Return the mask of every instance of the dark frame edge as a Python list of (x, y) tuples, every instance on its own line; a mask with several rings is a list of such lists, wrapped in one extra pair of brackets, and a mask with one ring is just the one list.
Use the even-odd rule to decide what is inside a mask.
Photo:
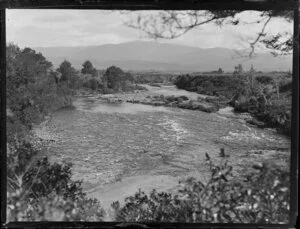
[[(1, 166), (1, 180), (2, 184), (7, 184), (7, 165), (6, 160), (7, 162), (6, 141), (6, 9), (0, 9), (0, 38), (1, 42), (0, 53), (0, 89), (1, 87), (0, 94), (1, 97), (0, 102), (1, 106), (0, 116), (1, 114), (0, 121), (0, 142), (1, 162), (0, 160)], [(1, 185), (1, 226), (6, 222), (7, 218), (6, 212), (7, 196), (7, 185)]]
[(116, 0), (112, 1), (108, 0), (53, 0), (37, 0), (33, 1), (17, 0), (13, 1), (5, 0), (0, 1), (0, 8), (19, 9), (112, 9), (119, 10), (117, 9), (130, 10), (182, 10), (195, 9), (218, 10), (224, 10), (237, 9), (241, 10), (245, 9), (252, 10), (266, 10), (270, 9), (279, 10), (283, 9), (292, 10), (297, 6), (299, 0), (222, 0), (187, 0), (183, 1), (165, 0), (149, 0), (145, 1), (129, 0)]
[[(255, 227), (258, 228), (263, 228), (274, 227), (287, 228), (296, 226), (296, 223), (298, 215), (298, 204), (297, 200), (298, 192), (298, 173), (299, 129), (298, 130), (299, 124), (299, 1), (294, 1), (293, 4), (288, 5), (294, 10), (294, 29), (293, 60), (293, 85), (292, 108), (292, 128), (291, 151), (291, 163), (290, 167), (291, 181), (291, 189), (290, 194), (291, 198), (290, 203), (290, 221), (288, 225), (274, 225), (241, 225), (235, 224), (236, 227), (245, 228)], [(1, 167), (1, 181), (6, 183), (7, 160), (6, 149), (6, 20), (6, 12), (5, 8), (34, 9), (68, 9), (72, 8), (79, 9), (104, 9), (117, 8), (119, 7), (123, 9), (124, 5), (116, 4), (109, 7), (105, 4), (101, 5), (70, 5), (58, 6), (52, 5), (47, 7), (42, 5), (30, 6), (18, 6), (14, 7), (9, 4), (4, 4), (0, 3), (0, 37), (1, 41), (0, 54), (0, 94), (1, 96), (0, 105), (1, 110), (0, 115), (0, 137)], [(65, 225), (60, 222), (55, 223), (53, 222), (44, 223), (38, 222), (12, 222), (5, 224), (7, 217), (6, 213), (7, 189), (6, 185), (1, 185), (1, 227), (24, 227), (24, 225), (54, 227)], [(199, 224), (188, 226), (185, 224), (178, 223), (174, 224), (170, 223), (162, 224), (157, 224), (145, 223), (151, 227), (167, 228), (172, 227), (177, 228), (181, 226), (191, 228), (195, 228), (199, 227)], [(79, 227), (88, 226), (94, 228), (99, 228), (99, 223), (70, 222), (67, 224)], [(113, 223), (102, 222), (104, 227), (114, 228), (121, 222), (111, 222)], [(148, 9), (152, 9), (153, 5), (147, 5), (140, 4), (133, 7), (139, 9), (143, 8)], [(213, 228), (229, 228), (230, 226), (215, 224)], [(165, 5), (157, 4), (154, 9), (164, 9)], [(262, 6), (255, 4), (256, 8), (260, 9)], [(222, 4), (220, 8), (225, 8)]]
[(292, 135), (291, 144), (291, 150), (290, 173), (290, 179), (291, 183), (290, 190), (290, 223), (292, 226), (296, 226), (297, 219), (298, 215), (298, 203), (297, 199), (298, 193), (298, 172), (299, 166), (298, 162), (299, 158), (298, 156), (299, 148), (299, 140), (298, 142), (299, 136), (299, 16), (300, 18), (299, 11), (299, 1), (298, 5), (294, 12), (294, 21), (293, 44), (293, 76), (292, 83), (293, 81), (292, 96), (292, 119), (291, 123), (292, 129), (291, 137)]

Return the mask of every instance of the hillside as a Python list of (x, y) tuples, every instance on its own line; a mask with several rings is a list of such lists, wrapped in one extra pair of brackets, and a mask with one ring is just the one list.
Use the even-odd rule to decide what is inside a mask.
[(106, 68), (111, 65), (116, 65), (125, 70), (150, 70), (173, 71), (207, 71), (216, 70), (220, 67), (226, 71), (233, 71), (234, 66), (241, 63), (245, 69), (249, 69), (252, 63), (256, 70), (265, 71), (287, 71), (292, 68), (292, 56), (274, 57), (268, 53), (259, 53), (256, 57), (251, 59), (238, 57), (234, 51), (226, 48), (211, 48), (207, 49), (191, 47), (182, 45), (166, 44), (154, 42), (133, 41), (132, 42), (117, 44), (109, 44), (96, 46), (78, 47), (35, 47), (34, 49), (40, 52), (57, 67), (64, 59), (70, 60), (75, 67), (80, 68), (82, 63), (86, 60), (91, 60), (95, 67), (99, 69)]

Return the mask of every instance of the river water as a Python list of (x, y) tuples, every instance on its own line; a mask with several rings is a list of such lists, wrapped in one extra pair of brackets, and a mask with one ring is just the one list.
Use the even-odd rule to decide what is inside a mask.
[[(219, 151), (221, 147), (230, 155), (229, 160), (234, 167), (237, 174), (242, 172), (253, 163), (265, 160), (287, 161), (290, 144), (290, 140), (278, 134), (272, 129), (260, 129), (248, 126), (242, 118), (233, 114), (229, 107), (215, 113), (210, 113), (167, 107), (156, 107), (147, 105), (126, 103), (118, 104), (107, 104), (95, 97), (89, 97), (77, 97), (74, 103), (75, 109), (63, 109), (55, 112), (47, 126), (48, 130), (54, 136), (55, 142), (49, 146), (48, 155), (51, 161), (63, 161), (72, 162), (73, 179), (84, 179), (83, 187), (90, 197), (97, 197), (106, 208), (114, 200), (122, 200), (127, 196), (136, 192), (139, 188), (148, 191), (154, 188), (158, 190), (169, 191), (174, 189), (180, 179), (190, 176), (196, 176), (205, 181), (208, 173), (208, 168), (205, 164), (205, 151), (209, 154), (213, 160), (219, 161)], [(255, 149), (267, 150), (263, 155), (249, 154)]]

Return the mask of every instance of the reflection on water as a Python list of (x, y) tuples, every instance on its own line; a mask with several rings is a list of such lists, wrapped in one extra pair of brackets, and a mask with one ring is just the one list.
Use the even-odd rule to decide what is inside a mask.
[(93, 99), (94, 98), (79, 98), (74, 102), (74, 106), (78, 109), (82, 111), (88, 111), (96, 113), (100, 112), (103, 113), (120, 113), (135, 114), (138, 112), (169, 112), (169, 110), (165, 107), (151, 106), (142, 104), (122, 103), (116, 104), (118, 103), (109, 103), (99, 100), (98, 101)]

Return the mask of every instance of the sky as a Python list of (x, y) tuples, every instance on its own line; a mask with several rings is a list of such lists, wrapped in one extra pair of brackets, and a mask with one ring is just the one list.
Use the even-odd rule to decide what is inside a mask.
[[(94, 10), (45, 10), (37, 9), (33, 10), (7, 9), (6, 23), (6, 29), (7, 42), (13, 42), (22, 48), (27, 47), (42, 47), (65, 46), (86, 46), (108, 44), (116, 44), (138, 40), (147, 41), (151, 40), (141, 31), (129, 27), (123, 24), (137, 17), (137, 14), (142, 14), (157, 13), (154, 11), (146, 11), (129, 12)], [(233, 49), (247, 48), (250, 41), (256, 38), (256, 34), (260, 31), (262, 24), (251, 24), (235, 26), (229, 25), (220, 27), (212, 23), (203, 25), (192, 30), (177, 39), (167, 40), (158, 40), (158, 42), (185, 45), (195, 47), (206, 48), (223, 47)], [(292, 33), (293, 29), (293, 24), (287, 22), (283, 19), (276, 18), (271, 21), (267, 28), (266, 32), (275, 34), (279, 32), (287, 32)], [(258, 19), (259, 12), (253, 11), (246, 11), (238, 15), (243, 21), (252, 22)]]

